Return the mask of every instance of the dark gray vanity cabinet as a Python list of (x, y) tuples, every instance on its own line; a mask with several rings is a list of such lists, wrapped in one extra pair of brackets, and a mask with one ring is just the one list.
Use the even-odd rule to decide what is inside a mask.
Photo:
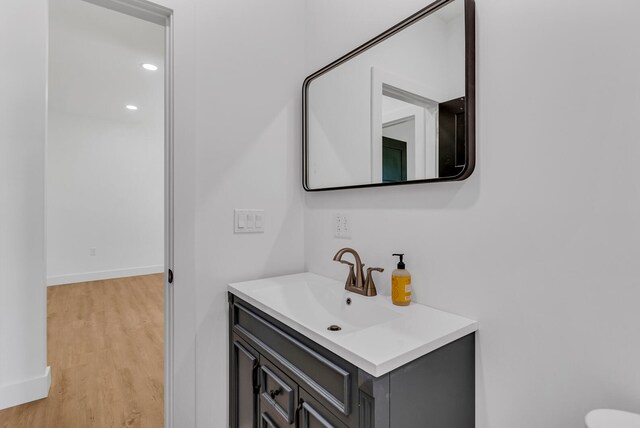
[(475, 335), (470, 334), (379, 377), (374, 377), (230, 293), (229, 297), (230, 345), (230, 428), (416, 428), (423, 427), (446, 428), (473, 428), (475, 416)]

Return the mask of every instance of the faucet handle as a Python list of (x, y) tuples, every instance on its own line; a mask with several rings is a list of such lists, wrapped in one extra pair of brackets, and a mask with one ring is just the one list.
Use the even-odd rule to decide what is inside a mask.
[(375, 285), (372, 274), (373, 271), (383, 272), (385, 270), (382, 268), (374, 267), (371, 267), (367, 268), (367, 274), (365, 284), (365, 292), (366, 296), (373, 296), (377, 295), (377, 293)]
[(356, 283), (356, 277), (354, 269), (354, 264), (350, 262), (343, 260), (336, 260), (341, 263), (349, 266), (349, 272), (345, 285), (345, 287), (355, 287)]

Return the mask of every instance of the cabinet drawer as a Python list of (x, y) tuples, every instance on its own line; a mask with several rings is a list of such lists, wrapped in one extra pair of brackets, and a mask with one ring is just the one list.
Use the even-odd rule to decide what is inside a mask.
[(259, 423), (260, 428), (281, 428), (269, 415), (267, 412), (262, 412), (260, 420), (260, 425)]
[(301, 389), (300, 392), (301, 406), (299, 410), (299, 423), (298, 428), (345, 428), (347, 427), (330, 412), (325, 408), (307, 392)]
[(241, 300), (236, 300), (233, 305), (232, 313), (233, 331), (253, 342), (259, 351), (284, 370), (299, 384), (319, 397), (325, 404), (344, 416), (350, 416), (352, 409), (352, 383), (357, 377), (357, 368), (343, 361), (344, 365), (337, 363), (339, 357), (313, 348), (277, 326), (254, 311), (243, 305)]
[(263, 408), (266, 404), (271, 407), (289, 424), (293, 424), (295, 414), (297, 385), (286, 376), (264, 359), (262, 359), (260, 373), (260, 397)]

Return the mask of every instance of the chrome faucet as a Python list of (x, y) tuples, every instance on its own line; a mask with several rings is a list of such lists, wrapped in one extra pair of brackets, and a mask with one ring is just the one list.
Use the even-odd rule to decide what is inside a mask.
[[(361, 263), (361, 258), (355, 250), (351, 248), (343, 248), (337, 252), (333, 259), (333, 260), (349, 266), (349, 273), (345, 285), (345, 289), (365, 296), (375, 296), (377, 293), (373, 279), (372, 274), (373, 271), (383, 272), (384, 268), (368, 268), (366, 279), (365, 279), (363, 269), (365, 265)], [(352, 254), (355, 260), (355, 273), (353, 263), (343, 260), (342, 257), (346, 253)]]

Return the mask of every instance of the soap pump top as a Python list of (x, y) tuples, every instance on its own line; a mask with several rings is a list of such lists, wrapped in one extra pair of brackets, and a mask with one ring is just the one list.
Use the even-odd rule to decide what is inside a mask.
[(397, 265), (397, 268), (400, 269), (405, 269), (405, 265), (403, 261), (403, 258), (404, 254), (394, 253), (393, 256), (397, 256), (399, 257), (399, 261)]

